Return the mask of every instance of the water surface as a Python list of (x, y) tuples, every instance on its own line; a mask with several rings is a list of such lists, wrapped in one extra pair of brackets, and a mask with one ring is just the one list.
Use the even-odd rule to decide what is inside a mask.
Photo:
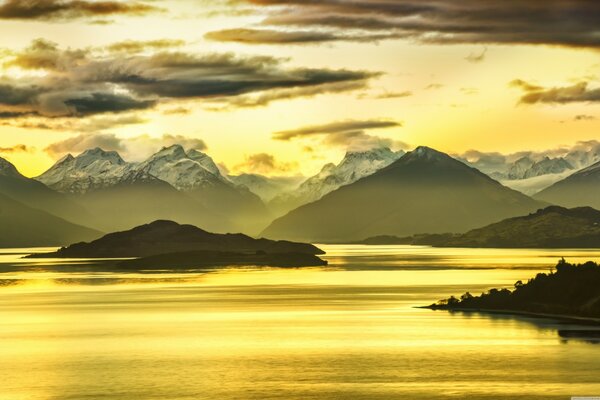
[(145, 273), (99, 272), (95, 260), (21, 260), (20, 255), (36, 249), (0, 249), (0, 370), (3, 374), (0, 399), (412, 399), (451, 398), (491, 399), (502, 398), (541, 399), (600, 394), (600, 348), (594, 335), (579, 334), (597, 328), (551, 320), (430, 311), (413, 307), (467, 291), (477, 294), (491, 287), (506, 287), (550, 269), (562, 255), (570, 262), (600, 260), (600, 252), (585, 250), (505, 250), (437, 249), (413, 246), (338, 246), (323, 246), (331, 265), (326, 268), (288, 269), (235, 268), (216, 271)]

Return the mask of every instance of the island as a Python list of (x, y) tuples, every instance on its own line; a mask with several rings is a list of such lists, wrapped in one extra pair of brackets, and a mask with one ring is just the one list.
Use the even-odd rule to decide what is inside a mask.
[(570, 209), (558, 206), (549, 206), (528, 215), (510, 218), (480, 228), (474, 229), (462, 234), (451, 233), (439, 234), (419, 234), (408, 237), (400, 237), (385, 235), (371, 237), (355, 243), (369, 245), (427, 245), (435, 247), (497, 248), (600, 248), (600, 211), (590, 207), (579, 207)]
[(591, 261), (581, 264), (572, 264), (561, 258), (554, 270), (548, 273), (540, 273), (525, 283), (518, 281), (514, 284), (514, 288), (492, 289), (478, 296), (474, 296), (468, 292), (458, 298), (453, 296), (422, 308), (437, 310), (462, 311), (473, 311), (549, 317), (564, 319), (583, 320), (600, 323), (600, 265)]
[(158, 220), (126, 231), (111, 233), (93, 241), (76, 243), (53, 252), (30, 254), (26, 258), (79, 258), (112, 259), (114, 265), (120, 268), (140, 269), (213, 267), (246, 265), (284, 267), (323, 266), (328, 263), (317, 256), (325, 253), (313, 244), (263, 239), (256, 239), (243, 234), (221, 234), (208, 232), (192, 225), (179, 224), (173, 221)]

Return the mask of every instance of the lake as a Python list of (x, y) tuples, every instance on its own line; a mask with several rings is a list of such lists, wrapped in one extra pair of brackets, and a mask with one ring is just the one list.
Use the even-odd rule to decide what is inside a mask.
[(566, 399), (570, 396), (600, 396), (600, 339), (564, 333), (596, 328), (546, 319), (438, 311), (413, 308), (468, 291), (476, 295), (492, 287), (510, 287), (518, 280), (526, 280), (539, 272), (547, 272), (563, 255), (569, 262), (600, 261), (600, 251), (586, 250), (440, 249), (418, 246), (388, 246), (322, 245), (330, 264), (327, 268), (281, 269), (234, 268), (211, 272), (124, 273), (94, 272), (94, 260), (22, 260), (22, 254), (45, 249), (0, 249), (0, 400), (58, 399), (262, 399)]

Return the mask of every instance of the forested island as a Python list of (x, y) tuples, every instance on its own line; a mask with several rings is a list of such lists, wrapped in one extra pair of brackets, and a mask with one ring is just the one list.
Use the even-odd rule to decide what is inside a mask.
[(591, 261), (581, 264), (573, 264), (561, 259), (552, 272), (538, 274), (527, 282), (517, 281), (512, 290), (506, 288), (500, 289), (492, 289), (478, 296), (474, 296), (468, 292), (457, 298), (453, 296), (439, 301), (426, 307), (435, 310), (458, 310), (501, 312), (517, 314), (530, 314), (544, 316), (554, 316), (558, 317), (595, 319), (600, 323), (600, 265)]

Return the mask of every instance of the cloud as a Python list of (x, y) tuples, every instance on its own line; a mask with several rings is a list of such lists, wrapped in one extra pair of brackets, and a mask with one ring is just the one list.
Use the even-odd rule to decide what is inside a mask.
[[(305, 138), (316, 138), (320, 141), (320, 145), (331, 147), (341, 147), (353, 151), (358, 151), (381, 147), (400, 148), (407, 148), (406, 144), (400, 141), (368, 134), (364, 131), (368, 130), (392, 128), (402, 126), (401, 122), (389, 120), (347, 120), (345, 121), (338, 121), (326, 124), (313, 126), (309, 126), (291, 130), (276, 132), (272, 135), (273, 139), (278, 140), (286, 141)], [(309, 146), (307, 147), (313, 150), (313, 147)]]
[(466, 58), (465, 56), (465, 60), (471, 63), (479, 63), (484, 62), (487, 51), (487, 47), (486, 47), (478, 54), (474, 53), (470, 53)]
[(0, 153), (17, 153), (30, 152), (34, 149), (24, 144), (19, 144), (9, 147), (0, 147)]
[(600, 101), (600, 88), (589, 88), (589, 82), (583, 81), (570, 86), (546, 88), (517, 79), (512, 81), (509, 85), (515, 87), (520, 88), (524, 93), (520, 99), (519, 103), (526, 104), (546, 103), (561, 104), (580, 102), (596, 102)]
[(539, 161), (546, 157), (552, 158), (563, 157), (576, 168), (581, 168), (589, 165), (581, 163), (583, 159), (588, 158), (593, 161), (594, 154), (600, 154), (600, 141), (593, 140), (587, 141), (578, 141), (575, 145), (559, 147), (542, 151), (522, 151), (504, 154), (497, 152), (483, 152), (475, 150), (470, 150), (460, 154), (453, 154), (454, 157), (480, 170), (485, 173), (503, 173), (507, 171), (511, 164), (523, 157), (528, 157), (535, 161)]
[(111, 133), (100, 133), (98, 134), (86, 133), (51, 144), (44, 149), (50, 156), (57, 159), (68, 153), (80, 153), (88, 149), (98, 147), (108, 151), (118, 151), (126, 160), (139, 161), (145, 159), (163, 147), (175, 144), (179, 144), (187, 149), (206, 150), (206, 144), (203, 140), (182, 135), (165, 134), (159, 137), (150, 136), (146, 134), (127, 138), (123, 138)]
[[(600, 14), (600, 4), (592, 0), (550, 0), (546, 1), (530, 0), (521, 1), (481, 0), (357, 0), (350, 1), (330, 0), (315, 1), (294, 0), (237, 0), (233, 3), (261, 8), (268, 15), (260, 22), (264, 27), (281, 32), (279, 39), (288, 37), (295, 41), (297, 36), (285, 36), (286, 31), (302, 29), (304, 37), (316, 35), (326, 41), (339, 41), (340, 36), (347, 34), (350, 41), (362, 37), (366, 39), (373, 34), (386, 35), (390, 38), (405, 37), (420, 43), (516, 44), (537, 44), (595, 48), (600, 47), (600, 38), (597, 34), (598, 18)], [(266, 39), (276, 37), (275, 33), (270, 33)]]
[(156, 39), (158, 40), (141, 41), (128, 40), (114, 43), (106, 47), (109, 52), (118, 53), (129, 53), (127, 54), (139, 53), (147, 50), (166, 49), (179, 47), (185, 45), (185, 41), (176, 39)]
[(38, 39), (23, 51), (10, 53), (5, 59), (5, 66), (20, 68), (25, 73), (32, 71), (44, 72), (21, 78), (0, 78), (0, 112), (11, 118), (34, 115), (42, 117), (82, 117), (106, 113), (120, 113), (130, 111), (150, 109), (161, 103), (185, 99), (210, 102), (231, 107), (246, 107), (266, 105), (273, 101), (301, 97), (309, 97), (324, 93), (336, 93), (364, 88), (370, 79), (380, 76), (377, 72), (354, 70), (318, 68), (286, 68), (285, 60), (267, 56), (237, 56), (230, 53), (197, 54), (193, 53), (159, 51), (148, 55), (134, 54), (129, 55), (97, 53), (93, 50), (62, 50), (54, 43)]
[(137, 16), (141, 16), (162, 11), (160, 8), (138, 1), (96, 1), (74, 0), (5, 0), (0, 6), (0, 19), (15, 20), (69, 20), (90, 17), (103, 17), (119, 15)]
[(586, 121), (595, 120), (596, 118), (596, 117), (591, 115), (579, 114), (581, 115), (576, 115), (574, 118), (575, 121)]
[(444, 85), (439, 83), (430, 83), (432, 84), (428, 84), (425, 88), (425, 90), (436, 90), (440, 89), (444, 87)]
[(375, 42), (388, 39), (401, 37), (402, 36), (394, 33), (384, 34), (369, 34), (371, 35), (359, 34), (355, 35), (346, 33), (337, 34), (332, 32), (318, 31), (284, 31), (269, 29), (235, 28), (209, 32), (204, 37), (209, 40), (224, 42), (230, 42), (259, 45), (296, 44), (310, 44), (330, 42)]
[(380, 129), (396, 127), (401, 127), (403, 123), (390, 120), (347, 120), (345, 121), (339, 121), (321, 125), (309, 126), (291, 130), (276, 132), (272, 135), (275, 140), (282, 140), (286, 141), (292, 139), (309, 136), (320, 135), (324, 135), (346, 133), (372, 129)]
[(266, 153), (258, 153), (246, 156), (244, 161), (233, 168), (237, 173), (242, 172), (249, 172), (263, 174), (269, 174), (287, 172), (299, 167), (296, 162), (279, 162), (272, 154)]
[(413, 92), (409, 91), (391, 92), (384, 90), (383, 92), (374, 94), (367, 94), (363, 93), (356, 96), (360, 99), (386, 99), (401, 98), (413, 96)]

